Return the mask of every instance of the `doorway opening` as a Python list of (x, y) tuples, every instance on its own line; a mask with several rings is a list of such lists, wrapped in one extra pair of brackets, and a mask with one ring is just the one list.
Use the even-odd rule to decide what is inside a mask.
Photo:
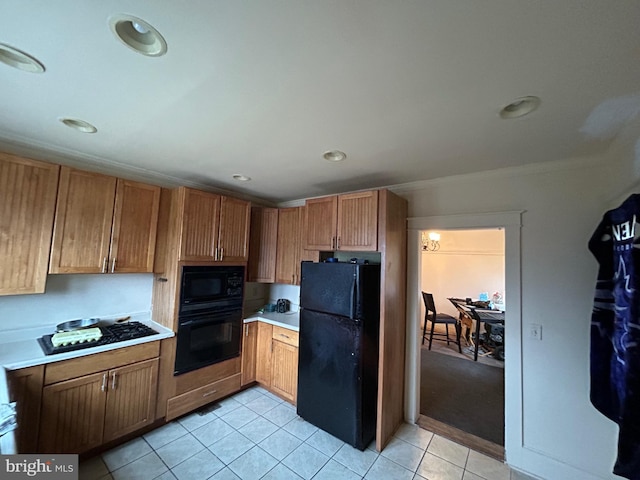
[(448, 436), (465, 436), (465, 443), (472, 443), (472, 448), (486, 450), (493, 456), (503, 456), (504, 438), (504, 324), (480, 323), (478, 331), (470, 315), (460, 311), (453, 302), (464, 305), (468, 302), (503, 312), (506, 308), (505, 289), (505, 236), (502, 228), (487, 229), (428, 231), (421, 232), (420, 239), (439, 238), (436, 244), (433, 240), (422, 242), (418, 289), (432, 295), (437, 312), (461, 320), (459, 324), (460, 342), (459, 346), (455, 325), (436, 323), (431, 337), (432, 324), (429, 320), (425, 331), (425, 305), (421, 309), (421, 332), (426, 332), (420, 343), (420, 412), (422, 422), (428, 424), (430, 429), (445, 429)]

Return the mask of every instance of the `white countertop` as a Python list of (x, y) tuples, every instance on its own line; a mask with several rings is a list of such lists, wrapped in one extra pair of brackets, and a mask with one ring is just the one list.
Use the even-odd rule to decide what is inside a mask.
[[(151, 320), (148, 314), (142, 315), (132, 314), (131, 320), (140, 322), (154, 329), (157, 334), (135, 339), (101, 346), (84, 348), (69, 352), (50, 355), (45, 355), (37, 340), (41, 336), (53, 333), (55, 326), (48, 326), (6, 331), (2, 332), (0, 343), (0, 403), (9, 403), (8, 383), (6, 377), (6, 370), (14, 370), (84, 356), (171, 337), (175, 335), (173, 331)], [(16, 449), (14, 432), (10, 432), (0, 438), (0, 453), (5, 454), (15, 453)], [(101, 319), (108, 322), (110, 319)]]
[(50, 326), (38, 327), (20, 330), (15, 330), (2, 332), (2, 339), (0, 343), (0, 365), (8, 370), (12, 370), (60, 361), (112, 350), (175, 336), (173, 331), (153, 321), (146, 317), (131, 316), (131, 321), (138, 321), (156, 330), (158, 334), (140, 338), (94, 347), (83, 348), (69, 352), (45, 355), (37, 340), (41, 336), (53, 333), (54, 328)]
[(256, 313), (245, 319), (243, 323), (247, 323), (255, 321), (260, 321), (285, 328), (296, 331), (299, 331), (299, 311), (294, 312), (280, 313), (274, 312)]

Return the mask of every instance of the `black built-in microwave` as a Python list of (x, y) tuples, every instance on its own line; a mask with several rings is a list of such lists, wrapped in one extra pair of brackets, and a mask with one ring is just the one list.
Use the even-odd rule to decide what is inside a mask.
[(182, 266), (179, 315), (198, 313), (202, 311), (219, 310), (242, 308), (245, 268), (241, 266)]

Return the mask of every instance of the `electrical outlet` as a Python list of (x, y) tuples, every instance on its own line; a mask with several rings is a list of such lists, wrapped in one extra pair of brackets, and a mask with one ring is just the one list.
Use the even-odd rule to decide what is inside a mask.
[(542, 340), (542, 325), (538, 324), (530, 324), (530, 334), (529, 336), (534, 339), (541, 340)]

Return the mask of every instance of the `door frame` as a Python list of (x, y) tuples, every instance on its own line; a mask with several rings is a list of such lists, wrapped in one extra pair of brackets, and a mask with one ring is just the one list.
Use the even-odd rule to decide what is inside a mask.
[(522, 336), (521, 299), (522, 295), (521, 280), (521, 241), (522, 211), (509, 211), (492, 213), (417, 217), (408, 218), (407, 253), (407, 307), (405, 397), (405, 420), (410, 423), (416, 423), (419, 417), (420, 389), (421, 300), (419, 297), (422, 260), (420, 245), (420, 233), (424, 230), (503, 228), (505, 232), (505, 299), (507, 303), (505, 318), (505, 353), (508, 359), (505, 363), (505, 457), (508, 463), (511, 453), (516, 453), (523, 445), (523, 417)]

